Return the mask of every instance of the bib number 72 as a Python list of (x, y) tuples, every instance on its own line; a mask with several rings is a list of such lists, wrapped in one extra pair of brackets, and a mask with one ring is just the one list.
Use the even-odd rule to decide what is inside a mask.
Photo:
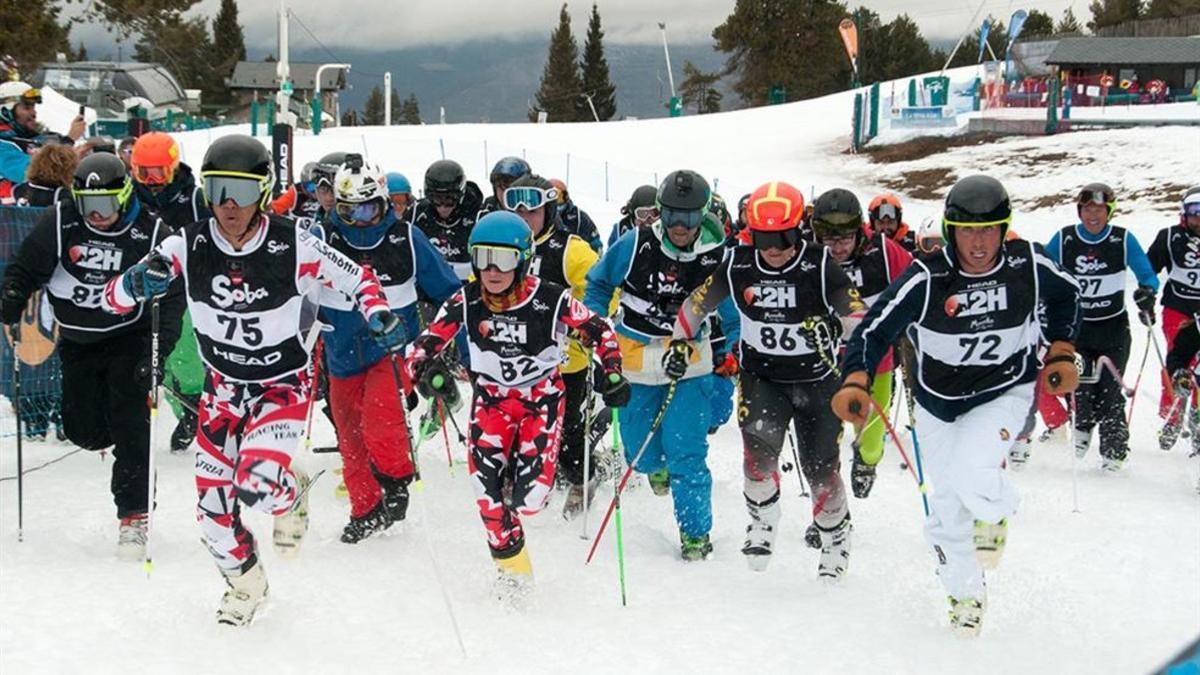
[(1002, 341), (1000, 336), (989, 334), (980, 336), (963, 336), (959, 338), (960, 347), (965, 348), (965, 353), (962, 358), (962, 362), (971, 362), (975, 356), (977, 361), (990, 362), (996, 362), (1001, 359), (997, 351)]

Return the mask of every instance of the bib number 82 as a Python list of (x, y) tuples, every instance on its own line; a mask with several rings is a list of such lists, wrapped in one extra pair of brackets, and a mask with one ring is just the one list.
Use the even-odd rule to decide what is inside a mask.
[(504, 380), (510, 382), (536, 374), (538, 370), (536, 361), (532, 358), (527, 356), (523, 356), (512, 360), (504, 360), (500, 362), (501, 373)]

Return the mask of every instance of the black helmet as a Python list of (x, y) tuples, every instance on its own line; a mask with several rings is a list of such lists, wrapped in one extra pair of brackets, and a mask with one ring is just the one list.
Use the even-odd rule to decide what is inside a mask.
[(498, 160), (492, 169), (489, 177), (489, 181), (494, 184), (498, 178), (506, 177), (512, 180), (531, 173), (531, 169), (528, 163), (522, 158), (513, 156), (507, 156)]
[(78, 212), (85, 217), (95, 211), (105, 218), (110, 217), (113, 213), (124, 212), (131, 199), (133, 191), (133, 184), (124, 163), (114, 154), (101, 152), (88, 155), (77, 164), (73, 178), (72, 193)]
[(1001, 226), (1001, 239), (1005, 238), (1012, 216), (1011, 203), (1006, 190), (998, 180), (989, 176), (981, 175), (972, 175), (957, 181), (947, 194), (945, 201), (943, 219), (943, 236), (950, 247), (953, 243), (949, 228), (955, 225), (962, 224), (983, 226), (993, 224)]
[[(260, 209), (265, 209), (270, 196), (274, 178), (270, 153), (265, 146), (253, 137), (239, 134), (233, 134), (221, 137), (212, 143), (205, 154), (201, 167), (200, 174), (206, 197), (211, 205), (213, 197), (212, 192), (213, 188), (207, 179), (211, 177), (250, 178), (257, 178), (259, 182), (260, 197), (259, 204)], [(218, 190), (218, 194), (227, 194), (222, 190)]]
[[(558, 188), (548, 179), (536, 174), (527, 174), (516, 179), (509, 188), (534, 187), (543, 190), (545, 195), (545, 201), (542, 206), (545, 216), (545, 228), (560, 223), (558, 208), (557, 195)], [(513, 210), (508, 208), (506, 204), (501, 205), (507, 210)]]
[(1077, 210), (1085, 204), (1090, 203), (1104, 204), (1107, 208), (1107, 214), (1110, 218), (1115, 210), (1117, 202), (1113, 189), (1105, 183), (1095, 182), (1083, 186), (1077, 196)]
[(689, 211), (694, 210), (707, 211), (710, 203), (712, 192), (706, 180), (698, 173), (688, 170), (679, 170), (669, 173), (659, 187), (657, 195), (657, 205), (661, 209)]
[(858, 245), (864, 244), (863, 229), (863, 214), (860, 202), (854, 193), (842, 188), (834, 188), (821, 193), (814, 202), (811, 220), (813, 231), (817, 238), (850, 234), (856, 234)]
[(335, 175), (344, 163), (347, 153), (339, 151), (326, 154), (317, 161), (312, 172), (312, 179), (314, 183), (327, 182), (332, 187)]
[(429, 166), (425, 174), (424, 183), (425, 192), (427, 196), (434, 193), (448, 193), (457, 195), (461, 198), (465, 184), (465, 174), (462, 166), (456, 161), (443, 159), (436, 161)]
[(657, 192), (656, 188), (651, 185), (643, 185), (636, 188), (625, 205), (621, 208), (621, 213), (625, 215), (633, 215), (636, 208), (651, 207), (656, 206)]

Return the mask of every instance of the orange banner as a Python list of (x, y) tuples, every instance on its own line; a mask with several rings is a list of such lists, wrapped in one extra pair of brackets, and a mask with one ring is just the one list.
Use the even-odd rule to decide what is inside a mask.
[(857, 29), (853, 19), (847, 18), (841, 21), (838, 27), (840, 33), (849, 58), (855, 71), (857, 70), (858, 43)]

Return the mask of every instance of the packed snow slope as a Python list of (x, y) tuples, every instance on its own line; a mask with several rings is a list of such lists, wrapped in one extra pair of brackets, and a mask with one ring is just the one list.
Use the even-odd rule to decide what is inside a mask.
[[(613, 531), (589, 567), (579, 522), (562, 521), (560, 493), (538, 517), (525, 519), (537, 584), (535, 607), (520, 614), (497, 606), (488, 592), (494, 571), (465, 471), (463, 448), (451, 439), (452, 473), (440, 437), (420, 450), (426, 488), (416, 496), (407, 521), (385, 536), (352, 547), (337, 541), (349, 507), (334, 497), (335, 476), (322, 477), (312, 492), (312, 528), (298, 560), (282, 560), (271, 551), (269, 519), (249, 514), (272, 588), (268, 608), (248, 630), (217, 626), (214, 612), (224, 586), (195, 526), (192, 457), (167, 454), (170, 414), (161, 418), (154, 574), (115, 559), (116, 524), (108, 486), (111, 459), (81, 451), (25, 477), (25, 542), (16, 542), (16, 481), (0, 481), (0, 672), (346, 672), (500, 673), (583, 672), (1042, 673), (1132, 673), (1152, 671), (1200, 633), (1200, 498), (1196, 493), (1198, 466), (1185, 439), (1170, 453), (1156, 447), (1158, 370), (1151, 355), (1134, 410), (1132, 455), (1121, 475), (1101, 474), (1095, 449), (1076, 465), (1065, 433), (1033, 445), (1030, 466), (1013, 476), (1023, 496), (1001, 567), (989, 576), (989, 608), (978, 640), (956, 640), (947, 627), (945, 598), (922, 536), (921, 498), (890, 444), (871, 498), (851, 501), (855, 529), (848, 577), (834, 587), (816, 580), (817, 553), (803, 544), (810, 509), (792, 472), (781, 475), (785, 513), (774, 559), (766, 573), (750, 572), (739, 552), (747, 519), (741, 494), (741, 442), (734, 422), (710, 438), (709, 464), (714, 476), (714, 556), (704, 563), (682, 564), (669, 500), (636, 483), (623, 502), (628, 607), (621, 606)], [(763, 181), (783, 178), (809, 191), (848, 186), (864, 200), (907, 171), (988, 172), (1004, 181), (1017, 204), (1016, 229), (1039, 242), (1075, 218), (1071, 205), (1038, 200), (1105, 179), (1121, 197), (1117, 218), (1148, 246), (1156, 230), (1175, 221), (1174, 204), (1158, 200), (1161, 186), (1200, 182), (1199, 129), (1185, 126), (1084, 133), (973, 146), (895, 166), (848, 154), (850, 96), (843, 94), (782, 106), (680, 119), (565, 125), (467, 125), (339, 129), (297, 138), (297, 167), (333, 150), (361, 151), (386, 169), (403, 171), (419, 187), (425, 166), (443, 155), (459, 160), (486, 191), (486, 167), (505, 154), (524, 154), (539, 173), (568, 179), (572, 195), (606, 231), (631, 190), (681, 167), (707, 174), (731, 203)], [(222, 129), (180, 135), (187, 162), (198, 167), (205, 147)], [(904, 199), (910, 223), (935, 213), (944, 188), (933, 187), (926, 198)], [(57, 443), (26, 443), (26, 469), (72, 450)], [(1136, 323), (1127, 382), (1134, 383), (1147, 335)], [(0, 477), (16, 473), (12, 435), (2, 438)], [(434, 563), (461, 628), (467, 653), (458, 650)], [(311, 470), (338, 466), (337, 456), (301, 454)], [(612, 492), (605, 486), (594, 504), (591, 535)], [(319, 414), (314, 446), (334, 442)]]

